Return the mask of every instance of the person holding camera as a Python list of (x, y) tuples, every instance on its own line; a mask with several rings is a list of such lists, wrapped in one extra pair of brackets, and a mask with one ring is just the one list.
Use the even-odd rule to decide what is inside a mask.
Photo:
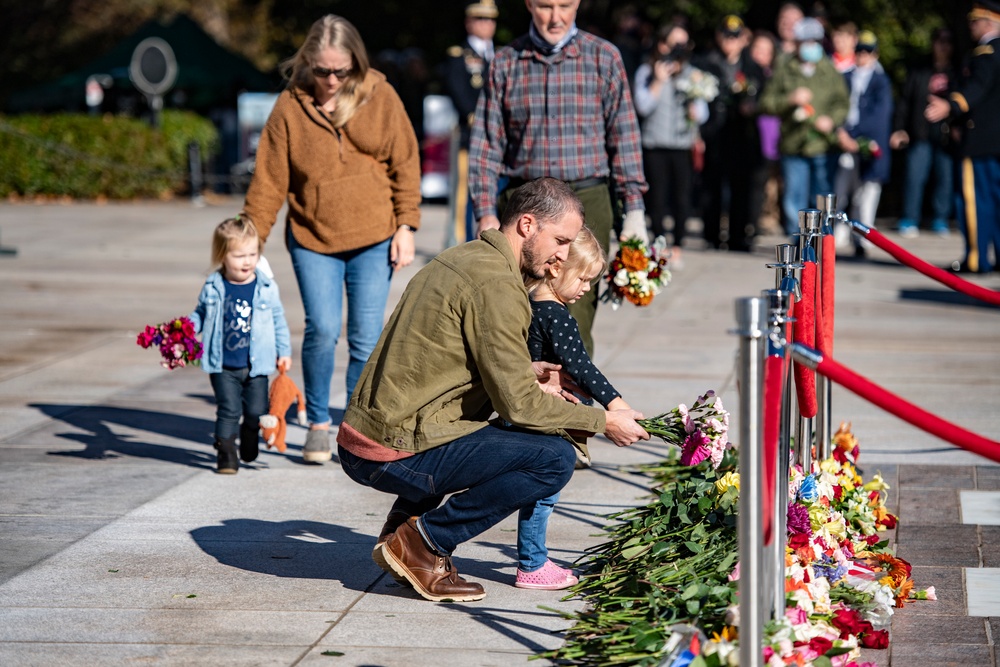
[(700, 73), (689, 62), (690, 48), (688, 31), (680, 24), (669, 24), (660, 29), (652, 58), (637, 69), (634, 84), (636, 110), (639, 115), (644, 168), (649, 188), (645, 196), (645, 206), (650, 216), (653, 236), (667, 235), (663, 221), (668, 209), (674, 220), (670, 267), (676, 269), (681, 267), (681, 250), (686, 221), (691, 215), (693, 174), (692, 149), (699, 136), (698, 127), (708, 119), (709, 109), (705, 99), (689, 97), (684, 82), (697, 78)]

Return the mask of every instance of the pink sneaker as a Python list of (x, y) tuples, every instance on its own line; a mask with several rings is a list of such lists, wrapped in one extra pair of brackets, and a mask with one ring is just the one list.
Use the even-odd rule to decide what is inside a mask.
[(567, 588), (578, 583), (578, 577), (573, 574), (571, 570), (559, 567), (549, 559), (541, 568), (532, 572), (525, 572), (518, 569), (515, 583), (516, 587), (529, 589), (552, 590), (559, 590)]

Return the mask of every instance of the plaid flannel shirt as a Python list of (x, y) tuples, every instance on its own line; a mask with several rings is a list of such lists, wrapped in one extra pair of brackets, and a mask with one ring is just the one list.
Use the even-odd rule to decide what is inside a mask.
[(538, 52), (526, 34), (496, 52), (476, 113), (470, 146), (470, 186), (476, 218), (496, 214), (497, 182), (501, 175), (528, 180), (548, 176), (568, 181), (610, 177), (616, 196), (623, 199), (625, 212), (644, 209), (642, 194), (647, 188), (643, 171), (639, 128), (619, 50), (608, 42), (581, 30), (561, 51), (548, 57)]

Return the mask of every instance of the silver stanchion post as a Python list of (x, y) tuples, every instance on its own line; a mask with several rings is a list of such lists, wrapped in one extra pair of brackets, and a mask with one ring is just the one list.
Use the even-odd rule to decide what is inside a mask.
[[(832, 381), (827, 378), (817, 376), (817, 394), (818, 416), (816, 429), (817, 451), (818, 458), (822, 460), (827, 458), (831, 455), (832, 431), (832, 403), (831, 399)], [(834, 234), (833, 226), (838, 218), (837, 203), (837, 195), (833, 193), (817, 194), (817, 208), (823, 212), (819, 236), (813, 239), (813, 244), (817, 251), (817, 259), (818, 267), (822, 267), (823, 255), (823, 237)], [(817, 309), (821, 309), (823, 289), (822, 270), (817, 270), (816, 297)], [(817, 336), (822, 335), (817, 330)]]
[[(802, 268), (802, 263), (798, 261), (798, 247), (790, 244), (777, 244), (776, 249), (777, 262), (765, 265), (776, 270), (776, 289), (788, 293), (789, 297), (786, 314), (794, 301), (801, 299), (801, 288), (795, 271)], [(781, 421), (781, 430), (779, 436), (779, 446), (786, 452), (792, 449), (791, 425), (793, 417), (793, 400), (795, 395), (792, 375), (789, 371), (785, 376)], [(794, 325), (794, 319), (786, 316), (786, 320), (789, 326), (786, 332), (786, 339), (791, 341), (791, 329)], [(796, 441), (794, 449), (796, 453), (795, 460), (801, 464), (801, 441)]]
[(761, 298), (742, 298), (735, 301), (736, 333), (740, 337), (738, 373), (739, 381), (739, 448), (740, 490), (738, 530), (739, 536), (740, 577), (739, 581), (740, 611), (739, 634), (739, 664), (743, 667), (760, 667), (762, 663), (762, 645), (764, 618), (764, 609), (770, 607), (770, 597), (765, 598), (763, 574), (764, 566), (762, 513), (763, 469), (761, 463), (761, 403), (763, 372), (763, 337), (762, 326), (767, 318), (767, 304)]
[[(812, 261), (819, 265), (819, 258), (816, 251), (814, 240), (821, 235), (822, 217), (823, 213), (818, 209), (800, 209), (799, 214), (800, 231), (799, 238), (799, 255), (802, 261)], [(799, 413), (796, 429), (795, 440), (800, 452), (800, 458), (805, 474), (811, 472), (812, 450), (815, 434), (819, 432), (818, 426), (821, 418), (821, 412), (818, 408), (816, 418), (806, 418)], [(815, 300), (817, 290), (811, 295), (803, 295), (803, 298), (809, 297)]]
[[(782, 400), (781, 414), (782, 424), (779, 430), (775, 465), (775, 482), (772, 521), (773, 530), (771, 543), (766, 550), (766, 560), (768, 571), (764, 579), (769, 588), (764, 592), (772, 596), (770, 605), (772, 621), (785, 615), (785, 589), (784, 585), (790, 451), (787, 435), (788, 431), (785, 421), (787, 400)], [(766, 329), (763, 341), (765, 358), (776, 356), (781, 358), (783, 395), (790, 387), (790, 357), (787, 351), (790, 332), (790, 321), (788, 314), (792, 293), (780, 290), (764, 290), (761, 295), (766, 304)], [(764, 405), (763, 410), (767, 410), (768, 406)]]

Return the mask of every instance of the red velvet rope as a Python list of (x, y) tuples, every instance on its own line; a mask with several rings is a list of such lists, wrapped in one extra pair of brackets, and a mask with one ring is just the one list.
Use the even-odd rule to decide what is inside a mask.
[[(815, 348), (815, 294), (816, 262), (806, 261), (801, 272), (801, 300), (795, 304), (794, 315), (796, 319), (793, 328), (793, 341)], [(814, 370), (797, 362), (793, 366), (798, 406), (801, 417), (812, 418), (817, 414), (816, 384)]]
[(817, 324), (817, 347), (823, 354), (832, 354), (833, 350), (834, 320), (835, 268), (836, 255), (835, 238), (831, 233), (823, 237), (822, 254), (822, 279), (821, 283), (822, 301), (822, 328)]
[(1000, 442), (990, 440), (944, 420), (878, 386), (828, 357), (824, 356), (817, 366), (816, 371), (870, 402), (921, 429), (957, 446), (996, 462), (1000, 462)]
[(774, 518), (775, 488), (777, 471), (778, 447), (784, 378), (784, 356), (772, 355), (766, 359), (764, 368), (763, 421), (763, 500), (762, 504), (764, 535), (764, 546), (771, 545), (774, 529), (773, 522)]
[(866, 237), (875, 245), (888, 253), (901, 263), (912, 268), (937, 281), (957, 291), (994, 305), (1000, 305), (1000, 292), (989, 290), (932, 265), (910, 253), (888, 239), (875, 229), (870, 229)]

